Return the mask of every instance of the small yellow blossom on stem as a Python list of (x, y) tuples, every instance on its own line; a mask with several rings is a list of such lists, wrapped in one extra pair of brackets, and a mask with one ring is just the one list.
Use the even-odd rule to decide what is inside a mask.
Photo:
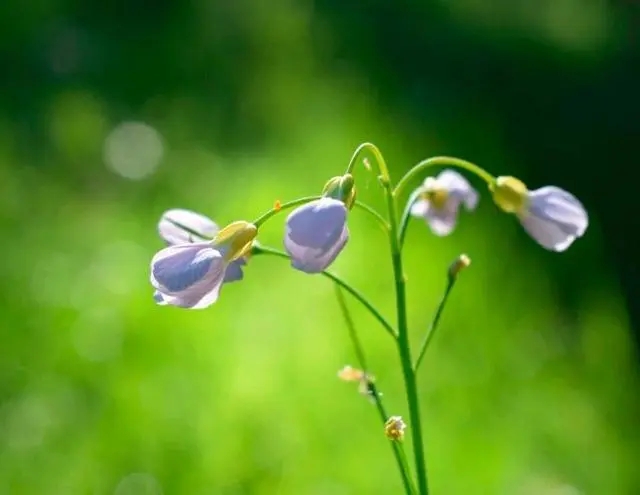
[(404, 436), (404, 432), (406, 428), (406, 425), (401, 416), (392, 416), (385, 422), (385, 435), (390, 439), (396, 441), (402, 440)]

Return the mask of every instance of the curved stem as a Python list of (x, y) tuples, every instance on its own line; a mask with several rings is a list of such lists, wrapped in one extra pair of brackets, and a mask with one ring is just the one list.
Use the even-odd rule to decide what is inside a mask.
[[(354, 348), (358, 363), (364, 374), (366, 382), (368, 395), (372, 398), (384, 427), (389, 416), (388, 416), (384, 407), (381, 394), (379, 393), (375, 384), (369, 377), (368, 368), (363, 346), (359, 338), (341, 288), (336, 284), (334, 284), (339, 305), (349, 332), (349, 335)], [(401, 475), (406, 494), (412, 495), (416, 492), (411, 480), (409, 468), (406, 459), (406, 455), (402, 444), (396, 441), (391, 441), (392, 450)]]
[(420, 188), (418, 188), (412, 193), (407, 202), (400, 221), (399, 228), (398, 240), (401, 250), (403, 246), (406, 234), (411, 216), (411, 210), (413, 205), (417, 200), (422, 192)]
[[(355, 299), (359, 301), (396, 341), (397, 333), (395, 330), (375, 307), (356, 289), (336, 275), (328, 271), (324, 271), (320, 273), (337, 284), (346, 291), (350, 293)], [(282, 251), (261, 245), (254, 242), (251, 252), (254, 255), (266, 254), (276, 256), (281, 258), (290, 259), (289, 255)]]
[(492, 175), (480, 167), (468, 161), (454, 157), (444, 156), (438, 156), (423, 160), (410, 169), (397, 184), (393, 191), (394, 197), (398, 197), (401, 193), (402, 189), (409, 183), (412, 178), (424, 169), (433, 166), (452, 166), (464, 169), (474, 174), (489, 184), (493, 183), (495, 179)]
[(359, 145), (353, 153), (347, 168), (346, 173), (351, 173), (355, 165), (357, 159), (363, 151), (367, 150), (371, 152), (374, 156), (378, 164), (379, 173), (382, 178), (386, 181), (390, 181), (390, 176), (387, 168), (383, 158), (378, 148), (374, 144), (366, 142)]
[(382, 226), (383, 230), (388, 231), (389, 229), (389, 224), (385, 218), (378, 212), (373, 208), (366, 204), (358, 201), (356, 201), (354, 206), (358, 207), (369, 214), (375, 218), (378, 223)]
[(406, 310), (406, 298), (405, 281), (400, 244), (394, 193), (391, 186), (387, 167), (379, 150), (373, 145), (369, 145), (369, 148), (376, 158), (385, 192), (390, 226), (389, 237), (394, 276), (397, 312), (398, 337), (396, 341), (400, 358), (409, 410), (410, 426), (415, 462), (415, 466), (418, 488), (420, 495), (428, 495), (429, 491), (428, 487), (426, 466), (419, 403), (416, 380), (413, 370)]
[(441, 300), (437, 308), (432, 321), (423, 340), (418, 356), (413, 366), (414, 373), (417, 371), (436, 330), (441, 316), (449, 296), (455, 284), (457, 277), (453, 276), (449, 276), (446, 288)]
[(311, 196), (307, 197), (300, 198), (283, 203), (276, 207), (272, 208), (253, 221), (253, 223), (257, 228), (268, 220), (273, 216), (280, 212), (291, 208), (297, 206), (308, 203), (308, 202), (320, 199), (323, 197), (321, 196)]

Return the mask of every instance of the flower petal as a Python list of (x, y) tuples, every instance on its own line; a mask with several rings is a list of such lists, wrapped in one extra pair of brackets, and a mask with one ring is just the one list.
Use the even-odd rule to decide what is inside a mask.
[(419, 217), (424, 217), (427, 212), (429, 208), (429, 201), (421, 198), (416, 200), (411, 207), (410, 212), (412, 216)]
[(530, 236), (543, 247), (552, 251), (561, 252), (567, 249), (573, 242), (576, 238), (576, 236), (568, 234), (555, 222), (538, 217), (534, 215), (527, 215), (519, 219), (523, 227)]
[(323, 198), (303, 205), (292, 212), (287, 219), (286, 230), (284, 241), (285, 248), (292, 259), (292, 267), (308, 273), (317, 273), (327, 268), (336, 258), (348, 241), (349, 233), (346, 224), (347, 209), (342, 202), (329, 198)]
[(178, 296), (171, 296), (163, 295), (163, 298), (166, 304), (188, 309), (203, 309), (211, 305), (217, 301), (222, 284), (218, 284), (210, 288), (208, 292), (203, 293), (194, 291), (185, 292)]
[(159, 251), (151, 262), (151, 284), (161, 293), (163, 301), (168, 304), (193, 308), (200, 308), (208, 306), (217, 300), (218, 294), (226, 271), (227, 265), (219, 251), (215, 250), (207, 243), (195, 243), (172, 246)]
[(285, 247), (289, 253), (292, 259), (291, 263), (293, 267), (301, 271), (311, 274), (320, 273), (333, 263), (346, 244), (349, 238), (349, 232), (346, 225), (337, 242), (325, 249), (312, 248), (296, 244), (291, 238), (285, 238)]
[(240, 258), (235, 260), (228, 265), (226, 269), (224, 278), (223, 283), (230, 283), (242, 280), (244, 275), (242, 269), (243, 266), (246, 265), (246, 258)]
[(158, 305), (167, 305), (167, 302), (164, 297), (162, 293), (156, 290), (155, 292), (154, 290), (153, 298)]
[(451, 197), (456, 198), (459, 202), (464, 203), (467, 210), (471, 211), (475, 209), (479, 201), (479, 195), (464, 176), (453, 170), (446, 169), (441, 172), (437, 178), (438, 187), (445, 189)]
[[(157, 289), (164, 293), (176, 293), (184, 290), (204, 279), (216, 265), (220, 265), (222, 261), (222, 255), (207, 243), (196, 243), (172, 246), (164, 249), (155, 255), (151, 262), (152, 272), (152, 282)], [(218, 263), (214, 263), (217, 259)]]
[(295, 243), (299, 245), (314, 248), (322, 249), (337, 242), (341, 235), (346, 222), (347, 210), (345, 205), (340, 201), (330, 198), (323, 198), (308, 203), (294, 210), (288, 217), (286, 222), (287, 228), (287, 235)]
[(459, 203), (454, 198), (450, 198), (444, 208), (436, 208), (430, 205), (424, 215), (424, 217), (433, 233), (439, 236), (448, 236), (455, 228), (458, 215), (458, 211)]
[(172, 209), (165, 212), (162, 216), (158, 225), (158, 230), (159, 234), (165, 241), (169, 245), (206, 241), (213, 238), (219, 230), (218, 226), (208, 217), (192, 211), (184, 209)]
[(556, 224), (565, 234), (569, 236), (580, 237), (584, 234), (588, 226), (588, 215), (582, 203), (574, 196), (570, 193), (560, 188), (553, 186), (546, 186), (530, 192), (529, 197), (529, 214)]

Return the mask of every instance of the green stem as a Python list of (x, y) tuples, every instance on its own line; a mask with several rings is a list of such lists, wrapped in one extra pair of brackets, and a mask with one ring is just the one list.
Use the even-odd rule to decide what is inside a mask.
[[(372, 380), (368, 379), (369, 373), (363, 346), (356, 331), (355, 326), (347, 305), (341, 287), (334, 284), (339, 305), (349, 332), (349, 335), (360, 367), (364, 373), (367, 381), (368, 393), (373, 400), (384, 427), (388, 418), (381, 396)], [(409, 468), (406, 459), (406, 455), (402, 444), (396, 441), (391, 441), (392, 450), (402, 478), (406, 494), (411, 495), (415, 494), (415, 489), (412, 485)]]
[(365, 143), (366, 147), (370, 150), (376, 159), (385, 192), (390, 226), (389, 235), (395, 286), (397, 313), (398, 337), (396, 341), (399, 352), (409, 410), (410, 426), (415, 462), (415, 467), (418, 487), (420, 495), (428, 495), (428, 488), (425, 453), (424, 448), (417, 386), (412, 364), (406, 308), (405, 276), (404, 276), (394, 195), (391, 186), (388, 170), (381, 152), (373, 144)]
[(417, 371), (436, 330), (442, 313), (447, 302), (449, 296), (455, 284), (457, 277), (453, 276), (449, 276), (446, 288), (441, 300), (437, 308), (432, 321), (422, 342), (418, 356), (413, 366), (414, 373)]
[(422, 192), (420, 188), (418, 188), (412, 193), (407, 202), (400, 221), (399, 228), (399, 237), (398, 241), (401, 249), (402, 249), (406, 235), (411, 216), (411, 209), (413, 205), (417, 200)]
[[(326, 270), (320, 273), (334, 282), (348, 292), (366, 308), (372, 315), (395, 340), (397, 339), (397, 332), (375, 307), (356, 289), (336, 275)], [(275, 256), (286, 259), (290, 259), (290, 256), (284, 252), (276, 249), (258, 244), (254, 242), (251, 252), (254, 255), (266, 254)]]
[(380, 152), (378, 148), (374, 144), (366, 142), (359, 145), (353, 153), (345, 173), (351, 173), (360, 154), (366, 150), (370, 151), (375, 157), (378, 164), (379, 172), (380, 176), (385, 180), (390, 181), (390, 176), (388, 170)]
[(487, 183), (488, 185), (493, 183), (495, 179), (492, 175), (480, 167), (468, 161), (454, 157), (444, 156), (439, 156), (426, 159), (417, 164), (408, 171), (397, 184), (393, 191), (394, 197), (399, 197), (403, 188), (410, 182), (412, 178), (426, 168), (434, 166), (452, 166), (464, 169), (476, 175)]
[(390, 188), (387, 188), (387, 195), (391, 218), (390, 225), (390, 239), (395, 285), (398, 326), (398, 335), (397, 344), (399, 352), (409, 408), (410, 424), (415, 461), (415, 466), (419, 491), (420, 495), (428, 495), (428, 489), (425, 457), (416, 380), (413, 370), (406, 310), (406, 294), (402, 260), (395, 217), (396, 213), (394, 201)]
[(286, 202), (272, 208), (253, 221), (253, 223), (257, 228), (264, 223), (273, 216), (280, 212), (293, 207), (308, 203), (309, 202), (323, 198), (320, 196), (308, 196), (310, 197), (305, 197)]
[[(289, 201), (282, 204), (277, 207), (273, 207), (256, 219), (253, 223), (256, 227), (259, 227), (272, 217), (281, 212), (294, 207), (316, 200), (320, 199), (324, 196), (309, 196)], [(389, 227), (387, 221), (378, 212), (368, 205), (357, 200), (354, 205), (372, 216), (382, 226), (384, 230), (388, 230)], [(198, 236), (198, 233), (181, 225), (175, 224), (184, 229), (190, 233)]]
[(386, 219), (379, 213), (374, 209), (365, 203), (360, 202), (356, 201), (354, 206), (358, 207), (369, 214), (376, 219), (376, 221), (380, 224), (384, 231), (389, 231), (389, 225)]

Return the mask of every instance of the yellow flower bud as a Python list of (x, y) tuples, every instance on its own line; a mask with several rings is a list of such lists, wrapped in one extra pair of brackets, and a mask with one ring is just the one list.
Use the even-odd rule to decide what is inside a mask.
[(227, 245), (228, 247), (225, 251), (225, 258), (229, 261), (233, 261), (249, 253), (253, 241), (257, 235), (258, 230), (256, 226), (246, 221), (237, 221), (232, 223), (220, 230), (213, 240), (213, 246)]
[(385, 435), (390, 439), (395, 441), (402, 440), (404, 436), (404, 432), (406, 428), (406, 425), (403, 420), (401, 416), (391, 416), (385, 423), (384, 430), (385, 428)]
[(521, 213), (525, 211), (528, 203), (528, 196), (529, 192), (525, 184), (517, 178), (508, 176), (504, 176), (497, 178), (490, 188), (494, 201), (499, 208), (508, 213)]

